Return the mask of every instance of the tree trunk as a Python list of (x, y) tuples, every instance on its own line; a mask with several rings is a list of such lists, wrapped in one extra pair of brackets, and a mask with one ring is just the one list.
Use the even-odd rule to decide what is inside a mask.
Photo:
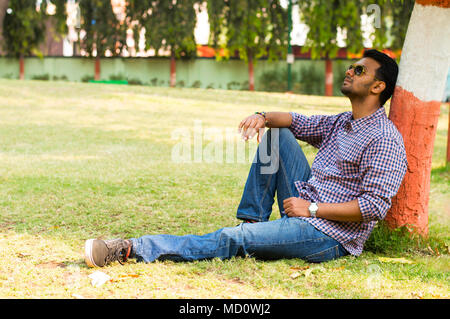
[[(3, 43), (3, 23), (7, 8), (9, 7), (9, 0), (0, 0), (0, 43)], [(0, 55), (2, 55), (5, 53), (2, 51), (2, 47), (0, 44)]]
[(450, 1), (434, 0), (416, 0), (409, 24), (402, 52), (397, 83), (391, 104), (389, 117), (398, 128), (404, 139), (408, 163), (408, 168), (401, 186), (386, 217), (387, 224), (392, 228), (396, 228), (404, 226), (415, 232), (425, 236), (428, 232), (428, 209), (431, 167), (434, 142), (440, 109), (442, 95), (445, 86), (450, 48), (450, 37), (443, 34), (443, 30), (450, 31), (450, 24), (449, 13)]
[(173, 51), (171, 52), (170, 65), (170, 87), (175, 87), (176, 85), (176, 65), (175, 52)]
[(95, 81), (99, 81), (100, 79), (101, 70), (100, 67), (100, 55), (99, 57), (98, 53), (95, 59), (95, 72), (94, 79)]
[(22, 54), (20, 54), (19, 61), (19, 78), (20, 80), (24, 80), (25, 76), (24, 57), (24, 55)]
[(251, 53), (248, 56), (248, 64), (249, 82), (249, 89), (250, 91), (254, 91), (254, 68), (253, 57)]
[(448, 120), (448, 124), (447, 141), (447, 150), (446, 163), (449, 164), (450, 162), (450, 101), (448, 101), (449, 113)]
[(333, 73), (332, 60), (328, 58), (328, 55), (325, 61), (325, 96), (333, 96)]

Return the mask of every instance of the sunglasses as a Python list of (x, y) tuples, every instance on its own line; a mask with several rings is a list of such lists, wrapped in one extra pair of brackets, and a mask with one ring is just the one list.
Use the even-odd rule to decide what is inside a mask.
[[(356, 64), (352, 64), (348, 67), (347, 71), (349, 70), (353, 70), (354, 74), (358, 76), (362, 76), (365, 73), (367, 73), (367, 69), (364, 65)], [(378, 80), (374, 75), (374, 80), (378, 81)]]

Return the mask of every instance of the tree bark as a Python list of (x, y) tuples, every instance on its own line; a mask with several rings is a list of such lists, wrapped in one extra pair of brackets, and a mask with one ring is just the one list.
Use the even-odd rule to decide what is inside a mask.
[(95, 59), (95, 70), (94, 79), (95, 81), (99, 81), (100, 80), (101, 68), (100, 61), (100, 57), (97, 53), (97, 55)]
[[(421, 1), (417, 0), (414, 7), (409, 24), (402, 52), (397, 83), (391, 104), (389, 117), (397, 127), (403, 137), (408, 161), (408, 169), (397, 195), (393, 198), (392, 207), (385, 218), (390, 229), (405, 226), (411, 230), (424, 236), (428, 235), (428, 208), (432, 157), (437, 126), (440, 110), (442, 94), (445, 86), (450, 50), (450, 37), (447, 32), (450, 28), (449, 9), (450, 1), (435, 0)], [(443, 34), (443, 29), (448, 34)]]
[(450, 162), (450, 102), (449, 100), (447, 104), (449, 109), (448, 124), (447, 141), (447, 150), (446, 163), (449, 164)]
[(24, 55), (22, 54), (20, 54), (19, 61), (19, 78), (20, 80), (24, 80), (25, 76), (24, 58)]
[(250, 91), (254, 91), (254, 68), (253, 57), (251, 53), (248, 56), (248, 64), (249, 82), (249, 89)]
[(171, 52), (170, 65), (170, 87), (175, 87), (176, 85), (176, 65), (175, 52), (173, 51)]
[(327, 57), (325, 61), (325, 96), (333, 96), (333, 73), (332, 60)]
[[(7, 8), (8, 8), (9, 4), (9, 0), (0, 0), (0, 43), (4, 42), (3, 41), (3, 23)], [(3, 55), (3, 50), (2, 52), (1, 44), (0, 46), (0, 55)]]

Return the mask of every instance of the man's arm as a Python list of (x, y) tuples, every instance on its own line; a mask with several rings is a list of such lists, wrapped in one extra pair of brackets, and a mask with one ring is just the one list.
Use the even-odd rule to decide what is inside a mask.
[(266, 127), (271, 128), (283, 128), (290, 127), (292, 122), (292, 117), (291, 113), (287, 112), (270, 112), (266, 113)]
[[(359, 204), (357, 199), (351, 201), (342, 203), (317, 203), (318, 209), (316, 213), (316, 217), (331, 220), (343, 222), (359, 222), (363, 221), (360, 209)], [(286, 214), (290, 217), (310, 217), (309, 207), (311, 203), (309, 201), (296, 197), (291, 197), (283, 200), (283, 206)]]

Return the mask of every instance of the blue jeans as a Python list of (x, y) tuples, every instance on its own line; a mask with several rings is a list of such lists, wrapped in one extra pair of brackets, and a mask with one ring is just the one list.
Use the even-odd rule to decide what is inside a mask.
[[(157, 259), (161, 260), (188, 261), (216, 258), (225, 259), (235, 256), (249, 256), (265, 260), (289, 258), (300, 258), (310, 262), (321, 262), (331, 260), (348, 254), (340, 243), (317, 229), (305, 220), (284, 215), (283, 200), (289, 197), (299, 196), (293, 181), (301, 180), (306, 181), (310, 176), (310, 167), (299, 144), (289, 129), (270, 129), (264, 136), (257, 150), (255, 159), (252, 164), (237, 212), (237, 218), (259, 221), (255, 223), (243, 223), (234, 227), (226, 227), (205, 235), (191, 235), (179, 236), (164, 234), (143, 236), (139, 238), (132, 238), (133, 248), (132, 252), (138, 261), (151, 262)], [(280, 219), (269, 221), (274, 200), (276, 194), (281, 215)]]

